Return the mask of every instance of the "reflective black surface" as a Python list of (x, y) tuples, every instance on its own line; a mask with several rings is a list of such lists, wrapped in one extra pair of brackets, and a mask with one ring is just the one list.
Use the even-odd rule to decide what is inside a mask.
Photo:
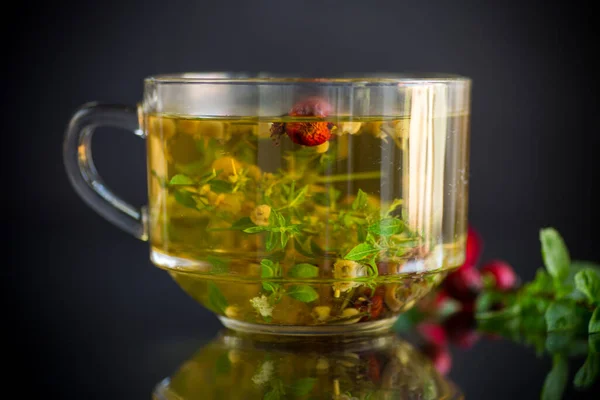
[[(35, 384), (22, 387), (24, 393), (43, 393), (65, 399), (149, 399), (155, 386), (165, 378), (170, 376), (205, 345), (216, 338), (222, 328), (216, 317), (185, 295), (165, 272), (154, 267), (147, 261), (147, 246), (99, 221), (95, 236), (81, 235), (77, 238), (57, 233), (48, 236), (37, 250), (18, 256), (22, 267), (13, 277), (25, 287), (14, 299), (22, 311), (16, 315), (16, 326), (24, 326), (16, 332), (15, 340), (18, 347), (13, 364), (33, 378)], [(467, 399), (529, 399), (538, 398), (545, 377), (551, 366), (551, 359), (536, 357), (533, 349), (505, 341), (483, 339), (470, 350), (452, 349), (452, 367), (449, 377), (460, 389)], [(583, 393), (576, 392), (569, 384), (565, 398), (572, 399), (597, 398), (599, 385)], [(583, 358), (572, 365), (571, 374), (582, 364)], [(104, 235), (104, 241), (96, 240), (99, 234)], [(27, 271), (35, 266), (36, 274)]]

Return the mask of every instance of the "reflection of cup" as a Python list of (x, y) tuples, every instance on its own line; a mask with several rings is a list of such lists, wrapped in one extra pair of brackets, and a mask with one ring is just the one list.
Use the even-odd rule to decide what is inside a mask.
[[(151, 243), (151, 261), (168, 271), (185, 291), (221, 317), (226, 326), (240, 330), (286, 334), (325, 334), (372, 331), (390, 327), (397, 315), (406, 310), (439, 283), (444, 272), (463, 263), (466, 228), (469, 100), (470, 80), (451, 76), (405, 76), (321, 79), (275, 78), (218, 73), (162, 76), (146, 79), (144, 101), (137, 109), (95, 104), (85, 106), (74, 115), (67, 131), (64, 150), (66, 169), (78, 193), (98, 212), (125, 230)], [(124, 202), (105, 186), (94, 167), (91, 150), (91, 135), (98, 125), (126, 128), (147, 139), (149, 205), (140, 210)]]
[(296, 338), (284, 341), (269, 335), (261, 337), (244, 336), (227, 330), (211, 342), (199, 349), (195, 355), (180, 366), (179, 370), (156, 386), (153, 399), (157, 400), (266, 399), (310, 398), (317, 399), (458, 399), (463, 397), (453, 384), (438, 374), (429, 360), (409, 344), (396, 336), (388, 334), (379, 337), (371, 336), (352, 339)]

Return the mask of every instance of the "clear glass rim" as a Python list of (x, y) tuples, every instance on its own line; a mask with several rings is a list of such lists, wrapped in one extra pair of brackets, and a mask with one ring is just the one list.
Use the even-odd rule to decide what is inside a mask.
[(148, 84), (237, 84), (293, 85), (305, 84), (329, 86), (333, 85), (340, 86), (390, 86), (439, 83), (444, 84), (470, 83), (471, 79), (465, 76), (446, 73), (357, 73), (341, 74), (333, 76), (305, 76), (298, 74), (254, 73), (232, 72), (187, 72), (186, 73), (160, 74), (147, 77), (144, 81)]

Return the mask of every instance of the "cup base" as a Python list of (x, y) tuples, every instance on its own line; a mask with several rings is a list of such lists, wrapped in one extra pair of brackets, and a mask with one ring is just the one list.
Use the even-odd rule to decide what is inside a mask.
[(385, 332), (390, 330), (398, 318), (398, 316), (371, 322), (365, 322), (358, 324), (338, 325), (305, 326), (283, 325), (277, 325), (255, 324), (231, 319), (226, 317), (218, 316), (220, 320), (225, 327), (240, 332), (252, 334), (263, 334), (293, 336), (325, 336), (348, 335), (361, 335)]

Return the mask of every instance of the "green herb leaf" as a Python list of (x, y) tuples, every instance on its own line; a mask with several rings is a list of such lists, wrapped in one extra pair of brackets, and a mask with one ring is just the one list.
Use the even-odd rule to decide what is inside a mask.
[(294, 198), (289, 202), (288, 207), (293, 208), (297, 206), (302, 203), (305, 199), (308, 190), (308, 186), (304, 186), (301, 190), (296, 193)]
[(360, 189), (359, 189), (357, 195), (352, 204), (352, 209), (356, 211), (361, 209), (365, 207), (366, 206), (368, 201), (368, 197), (366, 193)]
[(541, 395), (541, 400), (560, 400), (565, 389), (568, 377), (568, 365), (566, 360), (561, 355), (555, 355), (553, 361), (553, 367), (547, 376), (545, 380)]
[(253, 226), (243, 230), (243, 232), (251, 234), (263, 232), (269, 229), (267, 227), (259, 226)]
[(263, 259), (260, 263), (261, 267), (261, 278), (267, 278), (275, 276), (275, 265), (271, 260), (267, 259)]
[(582, 292), (586, 295), (590, 302), (600, 302), (600, 277), (594, 269), (587, 268), (580, 271), (576, 274), (574, 279), (576, 288)]
[(347, 260), (351, 260), (356, 261), (360, 260), (368, 256), (379, 252), (379, 249), (372, 245), (367, 243), (361, 243), (348, 252), (344, 258)]
[(206, 165), (205, 160), (198, 160), (187, 164), (183, 164), (177, 163), (175, 165), (175, 170), (179, 173), (192, 176), (201, 174), (205, 171)]
[(249, 217), (242, 217), (242, 218), (232, 224), (231, 229), (238, 230), (244, 230), (256, 226)]
[(319, 268), (313, 265), (305, 263), (300, 263), (302, 264), (297, 264), (292, 267), (289, 271), (289, 276), (296, 278), (313, 278), (319, 276)]
[(568, 275), (571, 262), (568, 250), (560, 234), (554, 228), (547, 228), (540, 231), (540, 238), (542, 249), (542, 254), (545, 266), (554, 279), (560, 281), (564, 280)]
[(169, 185), (194, 185), (195, 183), (193, 179), (186, 175), (181, 174), (177, 174), (170, 179)]
[(594, 311), (590, 319), (588, 327), (588, 334), (591, 334), (600, 333), (600, 306), (598, 306)]
[(554, 331), (571, 330), (577, 329), (578, 325), (581, 321), (579, 316), (576, 312), (576, 307), (575, 303), (567, 301), (554, 301), (548, 308), (545, 313), (545, 319), (548, 332)]
[(592, 352), (596, 353), (600, 353), (600, 333), (595, 333), (593, 334), (589, 334), (588, 339), (588, 341), (589, 351)]
[(218, 257), (210, 255), (206, 259), (207, 262), (211, 264), (213, 268), (211, 270), (212, 273), (219, 274), (225, 273), (229, 271), (229, 262)]
[(222, 180), (216, 180), (216, 179), (210, 181), (210, 185), (211, 191), (215, 192), (216, 193), (231, 193), (233, 189), (233, 185), (229, 182)]
[(546, 338), (545, 343), (545, 347), (547, 351), (551, 354), (562, 352), (568, 350), (572, 343), (575, 336), (574, 331), (555, 331), (551, 332), (548, 332)]
[(306, 396), (312, 391), (315, 384), (317, 380), (314, 378), (306, 377), (308, 378), (303, 378), (296, 381), (291, 385), (290, 389), (290, 393), (296, 396)]
[(315, 300), (319, 297), (318, 293), (311, 286), (305, 285), (294, 285), (290, 286), (286, 293), (286, 294), (294, 299), (307, 303), (311, 302)]
[(288, 242), (289, 238), (288, 234), (286, 232), (282, 232), (280, 233), (281, 245), (282, 249), (286, 249), (285, 248)]
[(368, 229), (369, 232), (382, 236), (389, 236), (400, 233), (404, 229), (404, 225), (403, 221), (397, 218), (386, 218), (369, 226)]
[(173, 194), (174, 195), (174, 199), (180, 204), (186, 207), (194, 209), (197, 209), (197, 205), (196, 201), (193, 197), (192, 193), (188, 191), (182, 190), (175, 190)]
[(278, 243), (279, 239), (279, 233), (275, 232), (269, 232), (266, 242), (266, 251), (270, 251), (274, 250)]
[(596, 354), (589, 352), (586, 361), (576, 374), (574, 380), (574, 384), (576, 388), (580, 389), (584, 389), (589, 388), (593, 384), (600, 374), (600, 354)]
[(228, 303), (221, 291), (215, 283), (209, 280), (208, 285), (208, 306), (214, 311), (218, 313), (224, 313), (228, 305)]

